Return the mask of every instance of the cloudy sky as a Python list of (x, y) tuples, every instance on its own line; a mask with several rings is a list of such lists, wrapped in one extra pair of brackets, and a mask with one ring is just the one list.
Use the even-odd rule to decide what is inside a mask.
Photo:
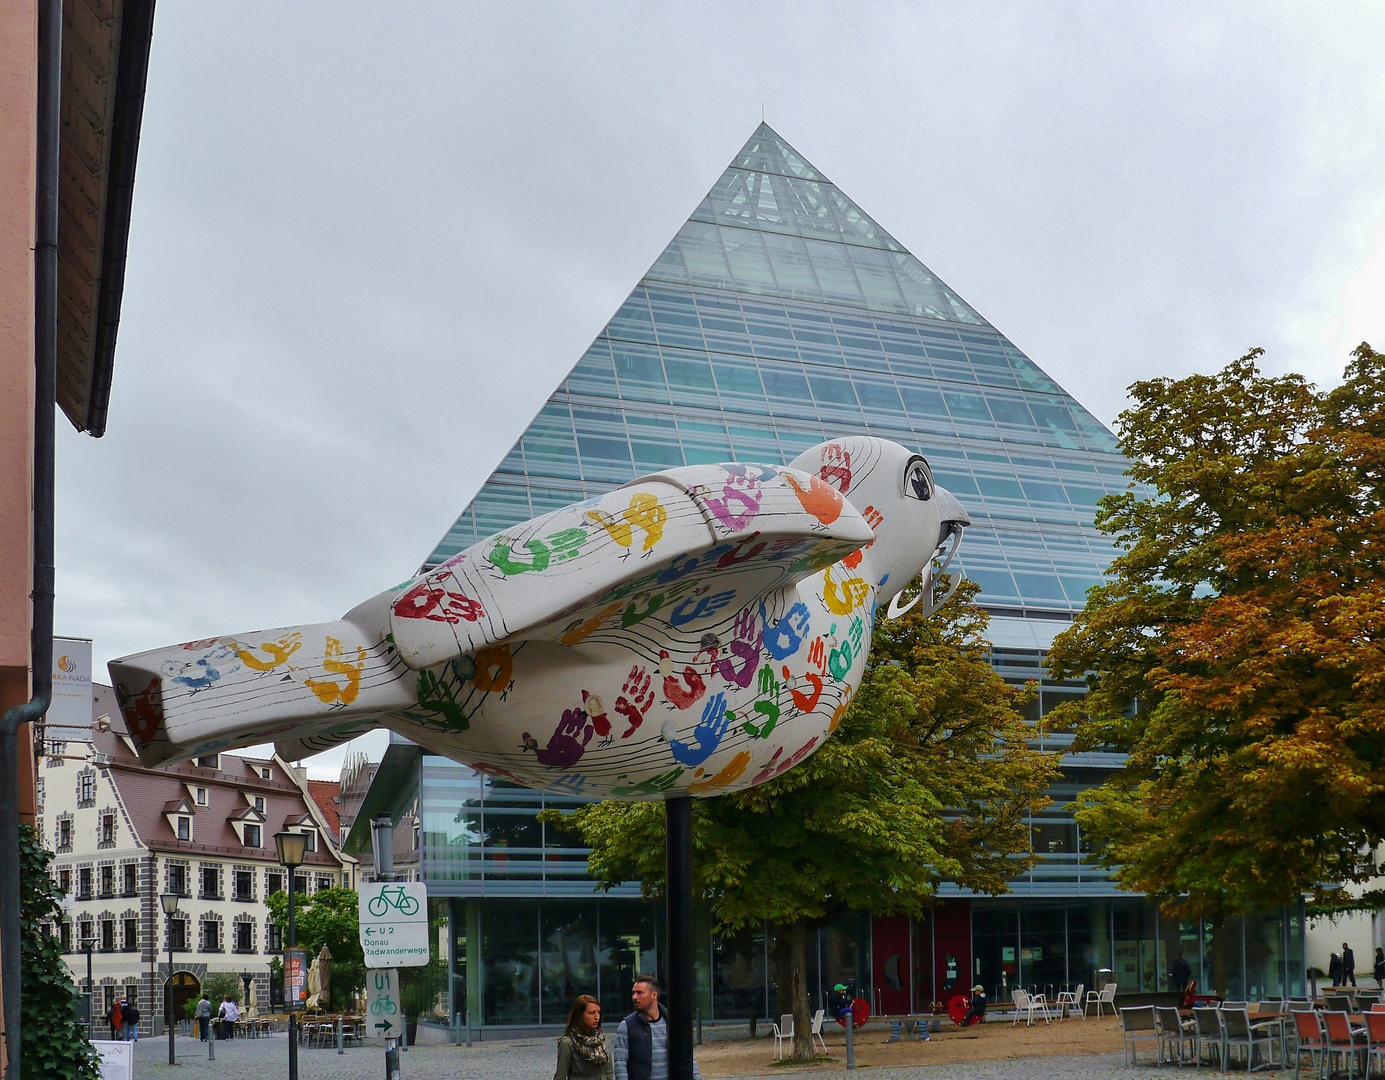
[[(331, 618), (413, 572), (762, 117), (1106, 423), (1114, 421), (1133, 379), (1213, 370), (1259, 344), (1270, 368), (1333, 382), (1356, 342), (1385, 343), (1385, 9), (1377, 3), (951, 3), (526, 4), (200, 3), (161, 0), (157, 13), (108, 435), (101, 440), (59, 431), (58, 632), (93, 638), (95, 661), (191, 638)], [(309, 763), (314, 775), (335, 776), (339, 753)]]

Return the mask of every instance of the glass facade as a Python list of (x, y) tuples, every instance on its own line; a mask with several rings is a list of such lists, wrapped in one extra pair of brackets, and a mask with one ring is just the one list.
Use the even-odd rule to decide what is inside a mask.
[[(1009, 682), (1041, 684), (1028, 716), (1035, 721), (1084, 689), (1047, 678), (1043, 653), (1108, 567), (1114, 548), (1092, 525), (1099, 498), (1126, 489), (1125, 463), (1110, 432), (985, 319), (768, 127), (762, 123), (423, 564), (428, 568), (502, 529), (668, 467), (726, 461), (782, 464), (824, 439), (875, 434), (918, 449), (973, 518), (957, 562), (991, 613), (992, 664)], [(1071, 736), (1035, 735), (1038, 745), (1064, 754), (1052, 805), (1029, 823), (1039, 865), (1012, 883), (1014, 897), (980, 899), (944, 882), (936, 906), (916, 920), (852, 913), (816, 929), (809, 948), (808, 986), (816, 1002), (836, 982), (854, 983), (878, 1011), (918, 1013), (981, 980), (1000, 1002), (1016, 984), (1049, 992), (1113, 975), (1125, 993), (1166, 991), (1171, 961), (1182, 951), (1199, 982), (1239, 997), (1302, 992), (1303, 922), (1301, 909), (1211, 923), (1163, 919), (1148, 902), (1118, 893), (1108, 873), (1084, 861), (1090, 850), (1067, 805), (1125, 763), (1118, 754), (1070, 751)], [(418, 871), (451, 925), (451, 1009), (477, 1025), (509, 1028), (560, 1024), (575, 993), (594, 993), (611, 1017), (625, 1014), (632, 975), (661, 968), (662, 911), (640, 898), (637, 883), (597, 894), (578, 838), (536, 820), (539, 810), (577, 802), (517, 787), (422, 753), (415, 773)], [(696, 935), (698, 1006), (707, 1021), (769, 1016), (773, 1007), (770, 927), (717, 938), (703, 911)]]

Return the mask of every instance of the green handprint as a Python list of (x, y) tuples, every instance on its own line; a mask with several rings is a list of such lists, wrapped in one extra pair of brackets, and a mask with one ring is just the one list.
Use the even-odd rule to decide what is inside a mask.
[(612, 787), (612, 794), (620, 796), (643, 794), (644, 795), (656, 795), (671, 788), (685, 770), (681, 767), (677, 767), (665, 773), (650, 777), (634, 785), (623, 787)]

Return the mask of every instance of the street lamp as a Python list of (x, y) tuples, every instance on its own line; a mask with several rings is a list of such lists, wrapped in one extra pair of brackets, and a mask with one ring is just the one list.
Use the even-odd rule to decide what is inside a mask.
[[(166, 934), (168, 950), (168, 978), (165, 985), (165, 1018), (168, 1031), (168, 1056), (170, 1065), (176, 1065), (175, 1050), (175, 1034), (171, 998), (173, 970), (173, 940), (170, 921)], [(170, 919), (177, 913), (180, 897), (177, 892), (168, 892), (160, 895), (160, 901), (164, 914)]]
[(86, 955), (87, 969), (86, 989), (88, 1038), (91, 1038), (95, 1029), (94, 1024), (93, 1010), (94, 1000), (93, 983), (92, 954), (96, 940), (94, 935), (83, 937), (81, 941), (82, 948)]
[[(296, 945), (295, 896), (295, 869), (305, 861), (307, 838), (305, 833), (285, 831), (274, 834), (279, 861), (287, 869), (289, 938), (288, 949), (292, 950)], [(297, 1036), (295, 1018), (296, 1000), (289, 1000), (286, 994), (286, 1004), (289, 1015), (289, 1080), (298, 1080)], [(285, 958), (291, 958), (291, 952), (285, 952)]]

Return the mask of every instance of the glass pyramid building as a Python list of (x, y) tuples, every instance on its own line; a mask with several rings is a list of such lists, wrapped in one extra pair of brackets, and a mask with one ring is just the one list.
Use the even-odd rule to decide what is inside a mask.
[(492, 533), (666, 467), (731, 460), (777, 464), (826, 439), (858, 433), (884, 436), (919, 450), (973, 517), (958, 562), (981, 587), (980, 602), (995, 614), (1046, 619), (1070, 617), (1113, 557), (1112, 545), (1091, 526), (1099, 497), (1125, 488), (1124, 462), (1109, 431), (771, 128), (762, 123), (425, 562), (428, 568)]

